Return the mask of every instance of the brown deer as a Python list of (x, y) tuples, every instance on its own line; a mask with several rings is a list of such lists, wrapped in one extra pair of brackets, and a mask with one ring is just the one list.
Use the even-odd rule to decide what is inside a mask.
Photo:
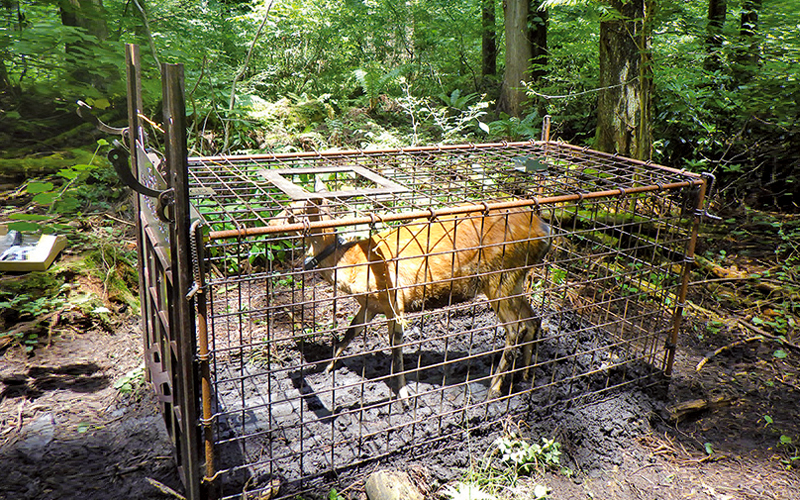
[[(419, 310), (427, 303), (451, 297), (454, 302), (473, 298), (478, 291), (484, 293), (506, 331), (506, 344), (488, 392), (489, 398), (499, 397), (506, 373), (512, 365), (516, 347), (523, 343), (524, 378), (528, 378), (533, 342), (539, 334), (541, 322), (535, 315), (523, 291), (523, 282), (532, 265), (541, 261), (551, 246), (551, 228), (528, 209), (511, 208), (499, 210), (479, 211), (430, 219), (416, 219), (405, 225), (378, 233), (364, 239), (346, 242), (331, 229), (309, 229), (305, 235), (306, 255), (305, 270), (318, 269), (324, 279), (346, 294), (352, 294), (361, 306), (341, 341), (334, 341), (334, 356), (326, 371), (332, 370), (337, 359), (350, 343), (378, 313), (387, 317), (392, 356), (391, 372), (395, 379), (399, 397), (404, 400), (410, 395), (406, 382), (402, 351), (406, 312)], [(273, 219), (270, 226), (332, 220), (327, 202), (317, 199), (296, 203)]]

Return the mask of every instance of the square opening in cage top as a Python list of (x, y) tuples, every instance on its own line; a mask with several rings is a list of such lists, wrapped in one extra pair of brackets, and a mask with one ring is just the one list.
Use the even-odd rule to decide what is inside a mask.
[[(407, 188), (376, 173), (362, 166), (353, 165), (344, 167), (331, 166), (327, 167), (272, 169), (260, 169), (258, 173), (294, 200), (305, 200), (313, 198), (343, 198), (368, 195), (376, 195), (406, 192)], [(316, 191), (315, 186), (319, 181), (325, 184), (325, 190)]]

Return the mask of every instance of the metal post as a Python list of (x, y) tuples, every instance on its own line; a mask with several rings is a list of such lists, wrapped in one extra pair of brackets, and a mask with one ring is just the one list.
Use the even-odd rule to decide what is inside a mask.
[[(141, 181), (139, 169), (137, 141), (141, 140), (142, 136), (139, 115), (142, 108), (141, 85), (141, 73), (139, 47), (133, 44), (126, 44), (125, 48), (127, 76), (128, 120), (128, 129), (127, 136), (122, 139), (127, 140), (130, 153), (130, 160), (131, 170), (135, 179)], [(149, 301), (145, 300), (146, 294), (145, 263), (143, 228), (141, 212), (141, 195), (134, 191), (132, 192), (136, 225), (136, 239), (138, 254), (139, 291), (141, 298), (142, 317), (140, 325), (142, 331), (145, 356), (152, 344), (152, 334), (149, 323), (145, 318), (149, 317), (145, 312), (146, 308), (150, 307)], [(152, 381), (150, 371), (146, 369), (145, 374), (147, 382)]]
[(549, 142), (550, 138), (551, 118), (550, 114), (543, 117), (543, 122), (541, 134), (541, 140), (544, 142)]
[(183, 64), (163, 64), (162, 69), (162, 89), (168, 183), (174, 191), (174, 197), (171, 251), (173, 286), (173, 309), (171, 313), (173, 322), (174, 344), (171, 348), (177, 362), (175, 409), (183, 438), (178, 442), (179, 456), (182, 460), (187, 498), (191, 500), (198, 500), (204, 497), (201, 487), (200, 456), (200, 435), (198, 421), (197, 372), (195, 360), (196, 349), (194, 311), (193, 301), (187, 298), (187, 293), (193, 285), (190, 230), (189, 190), (186, 137)]
[(703, 211), (704, 201), (707, 185), (707, 179), (704, 178), (702, 184), (698, 186), (698, 190), (697, 201), (694, 213), (690, 239), (688, 243), (683, 265), (682, 280), (673, 317), (673, 328), (670, 337), (666, 343), (666, 356), (664, 372), (666, 376), (671, 376), (680, 328), (682, 320), (691, 272), (692, 267), (694, 263), (694, 256), (701, 218)]
[(197, 292), (195, 300), (197, 315), (197, 327), (198, 359), (200, 371), (201, 400), (202, 416), (201, 423), (205, 456), (205, 475), (203, 479), (203, 484), (210, 498), (218, 498), (214, 453), (214, 445), (213, 426), (214, 420), (212, 408), (212, 386), (210, 368), (211, 357), (209, 347), (207, 317), (208, 313), (207, 304), (207, 293), (204, 264), (205, 260), (204, 250), (203, 229), (199, 221), (195, 221), (191, 227), (194, 243), (194, 251), (193, 256), (196, 265), (195, 272), (195, 284)]

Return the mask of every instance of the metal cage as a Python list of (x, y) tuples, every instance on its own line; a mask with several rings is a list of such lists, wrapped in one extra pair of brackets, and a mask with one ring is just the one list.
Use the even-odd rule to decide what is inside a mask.
[[(356, 151), (186, 158), (181, 67), (165, 65), (166, 159), (154, 167), (135, 119), (130, 126), (138, 181), (163, 192), (157, 199), (138, 195), (144, 323), (148, 373), (160, 397), (189, 497), (321, 498), (330, 488), (353, 484), (367, 468), (384, 459), (421, 460), (440, 446), (457, 446), (467, 432), (498, 432), (504, 419), (543, 411), (555, 405), (581, 404), (629, 386), (659, 386), (670, 374), (706, 185), (702, 176), (549, 140), (546, 130), (541, 141)], [(368, 294), (351, 281), (367, 267), (421, 257), (428, 266), (431, 228), (457, 219), (485, 225), (489, 213), (508, 220), (510, 212), (540, 218), (551, 227), (549, 235), (533, 234), (530, 241), (547, 238), (551, 248), (543, 260), (507, 260), (503, 240), (500, 264), (480, 265), (480, 258), (492, 251), (481, 236), (474, 240), (477, 267), (419, 276), (414, 283), (425, 292), (438, 287), (437, 301), (422, 298), (395, 320), (381, 314), (366, 319), (347, 349), (334, 357), (333, 340), (343, 338)], [(514, 322), (503, 322), (494, 311), (511, 294), (526, 301), (540, 330), (517, 349), (531, 351), (530, 368), (514, 356), (499, 394), (488, 393)], [(308, 255), (315, 234), (336, 235), (333, 253), (413, 227), (420, 228), (417, 253), (398, 247), (379, 257), (336, 262), (320, 252)], [(499, 295), (474, 286), (466, 296), (446, 292), (456, 281), (475, 282), (524, 273), (524, 286)], [(402, 323), (404, 374), (412, 395), (398, 399), (387, 323)], [(328, 217), (313, 219), (294, 211), (323, 206)], [(394, 297), (412, 293), (410, 285), (384, 287)], [(441, 253), (447, 260), (464, 249), (451, 246)]]

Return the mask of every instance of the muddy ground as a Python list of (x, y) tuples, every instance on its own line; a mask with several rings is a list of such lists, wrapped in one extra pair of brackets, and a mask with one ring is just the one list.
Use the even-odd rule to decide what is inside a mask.
[[(716, 355), (697, 373), (694, 367), (708, 352), (735, 339), (703, 334), (703, 341), (689, 327), (682, 339), (675, 373), (666, 399), (637, 391), (622, 391), (602, 401), (510, 423), (525, 437), (549, 436), (563, 444), (563, 464), (574, 471), (572, 478), (556, 472), (536, 474), (530, 479), (551, 487), (551, 498), (637, 499), (641, 498), (780, 499), (799, 498), (800, 475), (789, 467), (793, 448), (777, 446), (782, 435), (798, 439), (800, 426), (796, 417), (799, 400), (797, 352), (784, 359), (774, 358), (772, 346), (761, 343), (746, 343)], [(141, 363), (141, 349), (136, 322), (130, 320), (113, 333), (97, 330), (61, 336), (29, 357), (13, 347), (5, 353), (0, 375), (3, 384), (0, 408), (2, 431), (1, 459), (5, 474), (0, 484), (0, 499), (155, 499), (172, 497), (150, 481), (182, 491), (164, 428), (149, 390), (138, 390), (124, 395), (113, 385)], [(386, 465), (423, 471), (430, 491), (435, 492), (444, 482), (459, 479), (470, 464), (470, 450), (479, 449), (495, 437), (476, 436), (472, 443), (460, 442), (443, 446), (432, 459), (392, 461)], [(712, 399), (716, 404), (678, 422), (667, 419), (664, 406), (700, 398)], [(350, 483), (346, 493), (358, 498), (362, 485)], [(472, 452), (472, 459), (480, 458), (481, 452)]]
[[(800, 499), (800, 477), (797, 444), (800, 440), (800, 349), (782, 346), (788, 357), (774, 355), (780, 346), (768, 341), (750, 339), (744, 330), (707, 328), (706, 319), (695, 315), (685, 321), (669, 391), (623, 389), (601, 400), (570, 407), (555, 407), (508, 422), (507, 429), (535, 441), (546, 436), (562, 443), (562, 464), (573, 473), (541, 470), (521, 479), (508, 493), (520, 498), (530, 498), (530, 483), (547, 484), (554, 499)], [(177, 498), (165, 488), (183, 491), (171, 454), (170, 444), (150, 390), (134, 385), (132, 392), (122, 392), (116, 385), (141, 364), (142, 351), (137, 319), (127, 318), (110, 331), (97, 327), (66, 328), (28, 356), (18, 346), (5, 349), (0, 367), (0, 461), (3, 465), (0, 498), (12, 500), (87, 499), (154, 499)], [(430, 498), (438, 498), (444, 484), (463, 478), (470, 465), (475, 470), (487, 447), (501, 433), (494, 431), (439, 445), (427, 457), (402, 456), (392, 458), (379, 466), (411, 470), (427, 488)], [(343, 482), (338, 488), (345, 498), (363, 498), (363, 482)], [(708, 293), (699, 293), (691, 299), (707, 308), (721, 310)], [(692, 402), (698, 411), (669, 414), (676, 404)], [(697, 365), (712, 352), (725, 346), (698, 370)]]

